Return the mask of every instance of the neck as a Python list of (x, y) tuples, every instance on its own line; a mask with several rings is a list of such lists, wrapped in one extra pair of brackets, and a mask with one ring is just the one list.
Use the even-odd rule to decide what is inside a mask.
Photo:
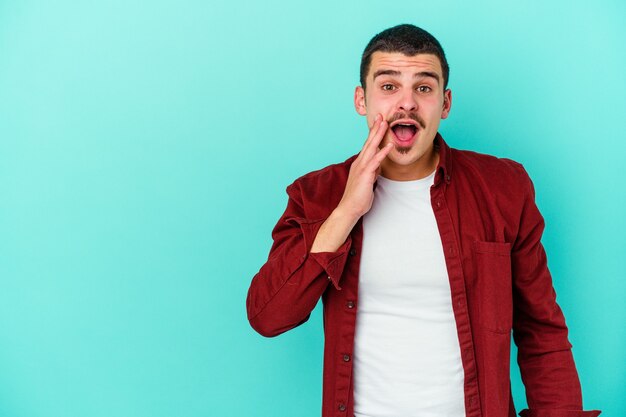
[(408, 181), (421, 179), (426, 177), (432, 173), (436, 168), (439, 162), (439, 150), (432, 145), (427, 152), (415, 162), (409, 165), (400, 165), (392, 161), (387, 157), (381, 164), (381, 175), (386, 178), (397, 181)]

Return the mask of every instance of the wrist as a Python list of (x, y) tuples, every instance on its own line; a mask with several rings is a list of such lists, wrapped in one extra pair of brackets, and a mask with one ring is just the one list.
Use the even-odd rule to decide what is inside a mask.
[(311, 253), (324, 252), (335, 252), (346, 240), (352, 229), (360, 217), (343, 211), (343, 208), (338, 207), (332, 212), (320, 228), (313, 243), (310, 251)]
[(332, 218), (335, 221), (350, 225), (350, 229), (355, 225), (358, 220), (363, 214), (359, 213), (344, 206), (340, 203), (333, 211), (328, 218)]

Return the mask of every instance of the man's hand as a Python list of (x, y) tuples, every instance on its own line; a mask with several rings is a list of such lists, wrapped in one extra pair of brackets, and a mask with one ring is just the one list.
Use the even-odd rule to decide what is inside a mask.
[(311, 253), (322, 252), (334, 252), (342, 245), (359, 218), (370, 210), (374, 199), (373, 185), (381, 169), (380, 164), (392, 149), (394, 144), (390, 143), (381, 149), (377, 149), (387, 131), (388, 125), (381, 115), (377, 115), (364, 145), (357, 158), (352, 163), (343, 196), (339, 204), (320, 228), (311, 249)]
[(373, 185), (380, 171), (380, 164), (391, 150), (394, 147), (392, 143), (387, 144), (384, 148), (379, 150), (378, 147), (387, 130), (387, 122), (383, 120), (378, 114), (372, 126), (368, 137), (360, 153), (351, 166), (345, 190), (342, 198), (337, 208), (346, 215), (355, 219), (355, 223), (362, 216), (370, 210), (372, 205), (374, 196), (373, 191)]

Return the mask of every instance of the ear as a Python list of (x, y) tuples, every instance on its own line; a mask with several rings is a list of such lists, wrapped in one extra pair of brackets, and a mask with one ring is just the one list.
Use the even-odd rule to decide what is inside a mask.
[(354, 98), (354, 102), (355, 108), (358, 114), (364, 116), (368, 113), (367, 112), (365, 101), (365, 93), (364, 89), (360, 86), (357, 86), (355, 89)]
[(444, 101), (442, 109), (441, 118), (442, 119), (446, 119), (450, 113), (452, 101), (452, 94), (450, 89), (446, 89), (444, 93)]

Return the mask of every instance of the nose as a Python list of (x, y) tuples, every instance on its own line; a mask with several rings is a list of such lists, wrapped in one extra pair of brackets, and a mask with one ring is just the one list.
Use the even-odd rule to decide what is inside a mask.
[(417, 101), (414, 93), (416, 93), (411, 89), (405, 89), (400, 96), (398, 104), (398, 109), (407, 112), (416, 111), (418, 107)]

